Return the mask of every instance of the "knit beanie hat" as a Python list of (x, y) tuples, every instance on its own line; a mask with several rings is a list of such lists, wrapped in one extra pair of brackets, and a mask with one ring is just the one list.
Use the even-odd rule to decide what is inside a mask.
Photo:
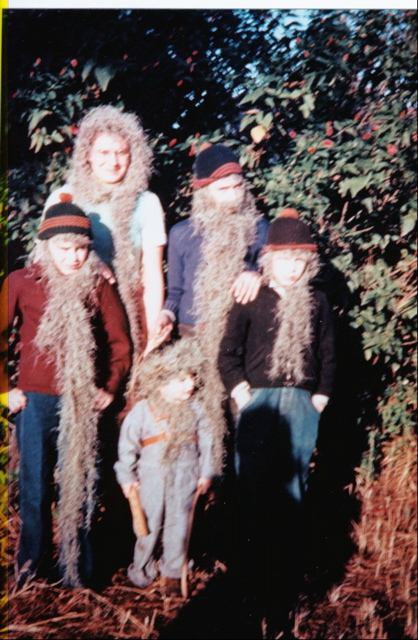
[(271, 224), (269, 228), (267, 240), (263, 252), (291, 249), (301, 249), (316, 252), (317, 247), (313, 239), (307, 224), (300, 219), (296, 210), (292, 208), (285, 208)]
[(221, 144), (214, 144), (206, 147), (197, 155), (194, 167), (194, 174), (193, 185), (195, 189), (201, 188), (219, 179), (227, 176), (231, 174), (242, 174), (242, 168), (239, 163), (238, 158), (232, 150), (228, 146)]
[(91, 228), (91, 224), (89, 219), (83, 211), (77, 206), (69, 202), (61, 202), (48, 208), (43, 219), (42, 219), (38, 235), (38, 239), (42, 240), (46, 240), (58, 234), (73, 233), (83, 235), (92, 238)]

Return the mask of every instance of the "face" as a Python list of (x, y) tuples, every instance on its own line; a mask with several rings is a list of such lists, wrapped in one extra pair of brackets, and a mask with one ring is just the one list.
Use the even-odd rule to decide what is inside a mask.
[(244, 192), (244, 184), (242, 176), (238, 174), (231, 174), (208, 185), (207, 189), (213, 199), (218, 205), (227, 204), (233, 204), (241, 198)]
[(97, 136), (91, 148), (89, 159), (93, 174), (99, 182), (107, 184), (114, 184), (120, 182), (125, 176), (129, 167), (130, 161), (130, 149), (128, 141), (121, 136), (113, 134), (103, 134)]
[(195, 380), (192, 374), (185, 374), (180, 377), (173, 379), (161, 388), (161, 393), (168, 402), (179, 403), (186, 401), (190, 398), (195, 388)]
[(81, 239), (79, 243), (66, 240), (57, 235), (47, 240), (49, 253), (55, 266), (60, 273), (65, 276), (70, 276), (77, 272), (84, 264), (89, 254), (90, 242), (87, 237), (85, 240)]
[(282, 257), (280, 253), (272, 252), (271, 262), (272, 272), (272, 276), (275, 284), (280, 287), (288, 288), (295, 284), (302, 276), (306, 268), (307, 262), (305, 259), (298, 257)]

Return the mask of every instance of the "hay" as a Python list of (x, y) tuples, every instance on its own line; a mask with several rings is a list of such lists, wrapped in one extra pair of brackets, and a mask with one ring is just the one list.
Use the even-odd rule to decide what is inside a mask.
[[(322, 638), (326, 639), (355, 638), (362, 640), (397, 638), (408, 640), (417, 639), (416, 600), (416, 562), (417, 556), (416, 533), (416, 458), (417, 450), (416, 437), (390, 442), (385, 448), (381, 474), (373, 481), (364, 470), (357, 470), (356, 492), (362, 503), (361, 521), (353, 524), (353, 535), (358, 551), (348, 562), (343, 580), (331, 588), (321, 601), (302, 594), (295, 616), (293, 635), (301, 639)], [(134, 638), (157, 639), (166, 627), (176, 620), (188, 605), (184, 600), (165, 597), (163, 579), (158, 580), (145, 590), (134, 588), (127, 579), (125, 569), (121, 569), (113, 576), (112, 583), (100, 593), (87, 589), (66, 588), (39, 580), (16, 592), (14, 584), (13, 561), (18, 536), (19, 520), (15, 507), (16, 487), (13, 481), (10, 486), (9, 505), (9, 621), (7, 638), (11, 640), (30, 639), (110, 638), (117, 639)], [(193, 570), (189, 588), (190, 602), (207, 593), (211, 579), (225, 572), (225, 566), (216, 561), (211, 570)]]
[(295, 622), (294, 633), (299, 638), (358, 638), (363, 640), (394, 638), (417, 639), (417, 494), (416, 480), (417, 468), (417, 444), (415, 435), (394, 439), (385, 446), (381, 473), (377, 479), (372, 479), (365, 469), (358, 469), (356, 489), (362, 504), (362, 511), (359, 523), (353, 523), (353, 536), (358, 550), (348, 563), (343, 582), (333, 587), (323, 602), (317, 604), (312, 612), (312, 603), (301, 601)]

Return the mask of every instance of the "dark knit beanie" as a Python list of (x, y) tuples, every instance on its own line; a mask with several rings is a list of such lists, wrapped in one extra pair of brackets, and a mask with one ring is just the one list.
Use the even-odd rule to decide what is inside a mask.
[(238, 174), (242, 173), (242, 169), (239, 163), (238, 158), (234, 152), (228, 146), (221, 144), (216, 144), (205, 147), (197, 156), (194, 167), (194, 174), (193, 185), (195, 189), (201, 188), (219, 179), (227, 176), (231, 174)]
[(263, 252), (291, 249), (301, 249), (316, 252), (317, 247), (313, 239), (307, 224), (300, 219), (296, 210), (291, 208), (285, 208), (279, 215), (270, 225), (266, 244), (263, 250)]
[(89, 219), (83, 211), (77, 206), (69, 202), (61, 202), (51, 206), (47, 210), (43, 219), (42, 219), (38, 235), (38, 239), (42, 240), (46, 240), (58, 234), (73, 233), (83, 235), (92, 238), (91, 228), (91, 224)]

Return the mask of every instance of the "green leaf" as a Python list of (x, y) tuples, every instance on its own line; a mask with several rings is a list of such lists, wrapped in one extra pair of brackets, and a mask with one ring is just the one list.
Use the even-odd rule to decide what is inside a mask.
[(30, 134), (37, 126), (42, 119), (46, 116), (51, 114), (52, 112), (48, 110), (41, 110), (35, 109), (33, 112), (29, 122), (29, 125), (28, 130)]
[(250, 102), (252, 103), (257, 101), (265, 92), (264, 88), (262, 87), (254, 91), (249, 94), (242, 99), (239, 104), (241, 105)]
[(339, 192), (344, 198), (349, 190), (353, 198), (363, 189), (369, 184), (370, 180), (369, 175), (367, 174), (354, 178), (349, 178), (342, 181), (339, 186)]
[(100, 87), (102, 91), (106, 91), (110, 80), (114, 77), (115, 73), (110, 67), (106, 66), (107, 67), (95, 67), (94, 74)]
[(84, 82), (90, 73), (93, 68), (95, 64), (93, 60), (91, 58), (84, 66), (83, 68), (81, 77), (83, 82)]
[(246, 127), (255, 122), (255, 115), (247, 115), (241, 120), (240, 127), (240, 131), (243, 131)]
[(262, 120), (262, 121), (260, 124), (267, 130), (273, 121), (273, 114), (271, 113), (267, 113)]
[(64, 142), (65, 139), (64, 138), (58, 131), (54, 131), (51, 135), (51, 139), (56, 142), (60, 143)]

